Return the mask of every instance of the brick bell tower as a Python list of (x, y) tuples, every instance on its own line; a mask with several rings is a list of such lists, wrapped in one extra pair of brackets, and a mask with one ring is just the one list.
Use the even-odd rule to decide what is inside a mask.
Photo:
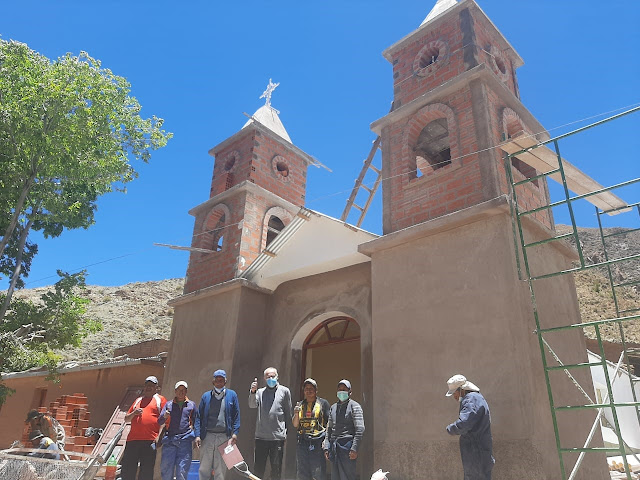
[(266, 104), (260, 107), (242, 129), (213, 148), (209, 152), (215, 159), (209, 199), (188, 212), (195, 216), (192, 247), (200, 250), (191, 252), (185, 286), (185, 294), (236, 278), (259, 254), (272, 239), (291, 221), (305, 201), (307, 166), (316, 161), (292, 143), (290, 138), (278, 116), (279, 112), (270, 105), (271, 94), (277, 85), (270, 82), (261, 98), (266, 98)]
[[(446, 434), (445, 425), (455, 420), (459, 408), (444, 397), (446, 378), (461, 372), (481, 388), (491, 407), (495, 480), (556, 479), (561, 475), (540, 353), (528, 284), (519, 278), (506, 172), (499, 144), (508, 137), (537, 134), (539, 140), (547, 140), (544, 129), (520, 101), (516, 70), (524, 62), (474, 0), (440, 0), (418, 28), (382, 53), (393, 66), (394, 106), (391, 112), (371, 125), (381, 135), (383, 176), (383, 236), (359, 246), (359, 251), (371, 257), (371, 345), (373, 378), (387, 378), (393, 372), (392, 389), (387, 381), (373, 382), (373, 433), (374, 465), (382, 465), (400, 480), (436, 479), (451, 480), (463, 477), (457, 439)], [(574, 280), (568, 275), (545, 279), (537, 284), (536, 301), (543, 328), (581, 322)], [(529, 210), (548, 204), (547, 183), (530, 167), (515, 160), (511, 167), (516, 181), (533, 179), (518, 186), (517, 194)], [(556, 241), (528, 250), (529, 263), (546, 272), (570, 269), (573, 253)], [(582, 446), (593, 420), (588, 411), (575, 411), (559, 420), (565, 445)], [(576, 330), (554, 338), (554, 351), (569, 364), (588, 362), (583, 332)], [(553, 223), (549, 208), (527, 216), (521, 227), (528, 242), (552, 237)], [(580, 402), (580, 393), (571, 382), (559, 375), (553, 379), (555, 397), (565, 405)], [(576, 479), (587, 480), (607, 477), (605, 457), (586, 458)], [(582, 385), (591, 385), (589, 371), (571, 371)]]
[[(372, 124), (372, 129), (382, 136), (383, 175), (383, 232), (390, 233), (489, 200), (507, 192), (506, 175), (500, 150), (495, 146), (510, 136), (543, 132), (543, 128), (520, 102), (516, 70), (524, 62), (501, 33), (473, 0), (439, 0), (419, 28), (384, 51), (383, 55), (393, 66), (394, 109), (388, 115)], [(531, 207), (541, 205), (548, 197), (546, 181), (537, 180), (524, 186), (519, 194)], [(535, 170), (516, 159), (513, 165), (516, 178), (536, 176)], [(547, 227), (552, 227), (552, 220), (547, 212), (536, 217)]]

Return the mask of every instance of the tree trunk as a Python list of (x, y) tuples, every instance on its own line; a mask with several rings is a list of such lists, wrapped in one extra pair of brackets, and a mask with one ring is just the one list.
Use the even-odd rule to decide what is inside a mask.
[[(19, 218), (22, 212), (28, 194), (35, 178), (35, 174), (32, 174), (25, 183), (19, 198), (15, 206), (14, 213), (8, 226), (0, 242), (0, 259), (15, 229)], [(0, 314), (0, 320), (2, 317)]]
[(8, 309), (21, 269), (21, 262), (27, 237), (35, 218), (35, 214), (32, 214), (32, 218), (28, 222), (20, 236), (18, 248), (18, 253), (16, 259), (16, 264), (13, 275), (12, 274), (10, 285), (6, 293), (6, 296), (0, 312), (0, 322), (4, 318), (5, 314)]

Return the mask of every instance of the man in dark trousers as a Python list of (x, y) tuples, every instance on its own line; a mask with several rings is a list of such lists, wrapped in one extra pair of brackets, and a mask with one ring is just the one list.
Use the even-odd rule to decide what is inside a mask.
[(317, 396), (317, 382), (312, 378), (307, 378), (303, 383), (304, 399), (295, 406), (292, 421), (293, 426), (298, 429), (297, 442), (297, 480), (326, 480), (326, 460), (321, 447), (325, 437), (330, 408), (328, 401)]
[(269, 458), (271, 471), (270, 476), (271, 480), (280, 480), (282, 471), (282, 463), (284, 447), (287, 431), (287, 423), (291, 421), (292, 411), (291, 394), (287, 387), (278, 383), (278, 371), (271, 366), (264, 370), (264, 378), (267, 386), (258, 389), (257, 377), (251, 385), (248, 403), (250, 408), (257, 408), (257, 413), (255, 437), (254, 464), (254, 474), (263, 480), (267, 458)]
[[(136, 399), (125, 416), (125, 422), (131, 422), (131, 428), (127, 438), (121, 464), (121, 479), (123, 480), (144, 480), (153, 480), (154, 467), (156, 458), (156, 442), (159, 436), (160, 426), (158, 421), (161, 412), (166, 402), (165, 398), (157, 393), (158, 381), (155, 376), (146, 377), (142, 396)], [(138, 462), (140, 466), (140, 471), (138, 476)]]
[(452, 435), (460, 435), (460, 448), (465, 480), (491, 480), (492, 469), (495, 461), (492, 455), (492, 443), (490, 410), (487, 403), (477, 386), (470, 382), (462, 375), (458, 374), (450, 378), (447, 383), (449, 389), (445, 396), (452, 396), (460, 403), (458, 420), (447, 426), (447, 432)]
[(360, 404), (351, 399), (351, 384), (348, 380), (344, 379), (338, 383), (337, 392), (338, 402), (331, 406), (325, 442), (323, 446), (326, 458), (332, 462), (332, 471), (331, 476), (332, 480), (356, 480), (356, 461), (365, 429), (363, 414)]

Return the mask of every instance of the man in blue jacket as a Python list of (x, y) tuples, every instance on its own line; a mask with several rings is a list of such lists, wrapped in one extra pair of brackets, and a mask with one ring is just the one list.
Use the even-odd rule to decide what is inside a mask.
[(161, 442), (162, 447), (161, 468), (161, 474), (162, 480), (173, 480), (175, 475), (176, 480), (187, 480), (192, 458), (192, 444), (195, 438), (194, 427), (198, 412), (195, 403), (187, 398), (188, 385), (186, 381), (178, 381), (175, 385), (175, 394), (174, 399), (167, 402), (164, 406), (158, 419), (161, 429), (157, 442)]
[(204, 393), (199, 405), (199, 415), (196, 419), (195, 427), (196, 445), (200, 449), (200, 457), (199, 480), (211, 480), (212, 468), (214, 472), (214, 480), (223, 480), (226, 468), (217, 447), (226, 442), (231, 446), (236, 443), (240, 427), (240, 412), (238, 398), (235, 391), (225, 388), (227, 377), (225, 370), (216, 370), (213, 375), (213, 389)]
[(447, 432), (452, 435), (460, 435), (460, 448), (465, 480), (491, 480), (492, 469), (495, 462), (492, 453), (491, 419), (488, 405), (477, 386), (470, 382), (462, 375), (457, 374), (447, 381), (449, 389), (445, 396), (453, 396), (460, 404), (458, 420), (447, 426)]

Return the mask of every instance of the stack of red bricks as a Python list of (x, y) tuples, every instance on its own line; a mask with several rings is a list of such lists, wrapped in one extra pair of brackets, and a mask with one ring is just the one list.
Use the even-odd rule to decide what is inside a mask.
[[(89, 423), (90, 413), (88, 409), (88, 404), (87, 397), (81, 393), (76, 393), (72, 395), (64, 395), (49, 404), (49, 408), (41, 406), (38, 410), (43, 413), (48, 413), (58, 421), (63, 426), (66, 436), (65, 450), (69, 452), (76, 452), (90, 454), (94, 447), (95, 441), (94, 437), (84, 437), (84, 430), (89, 427)], [(23, 434), (22, 443), (28, 445), (28, 435), (31, 428), (27, 425)]]

